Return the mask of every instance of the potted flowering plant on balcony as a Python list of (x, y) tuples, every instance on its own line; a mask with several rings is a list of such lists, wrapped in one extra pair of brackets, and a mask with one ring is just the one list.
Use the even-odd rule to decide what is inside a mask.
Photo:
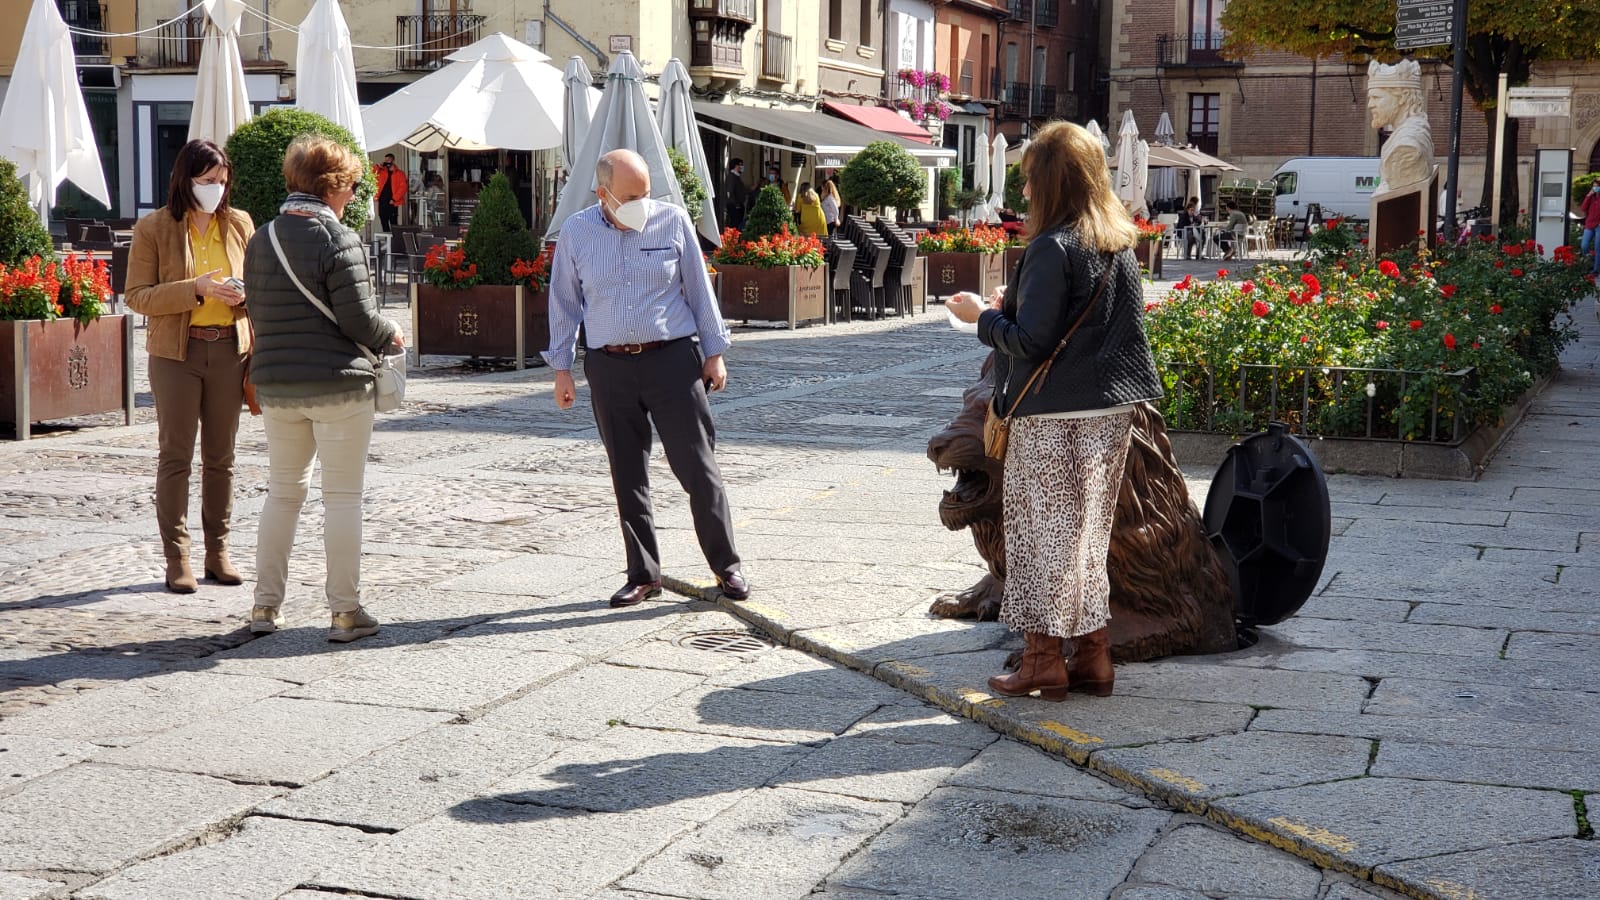
[(1162, 242), (1167, 229), (1166, 225), (1135, 216), (1134, 222), (1140, 234), (1134, 249), (1135, 255), (1141, 266), (1153, 278), (1160, 278), (1163, 272), (1162, 259)]
[(124, 424), (131, 424), (133, 403), (132, 336), (131, 320), (126, 315), (103, 315), (111, 292), (106, 262), (86, 257), (68, 256), (64, 261), (36, 254), (15, 265), (0, 264), (0, 421), (12, 425), (18, 439), (28, 439), (32, 423), (71, 417), (124, 410)]
[(721, 246), (710, 259), (720, 275), (719, 301), (725, 319), (783, 321), (792, 329), (799, 325), (825, 322), (827, 315), (826, 271), (823, 245), (815, 236), (792, 234), (785, 224), (777, 233), (746, 241), (735, 228), (724, 229)]
[(548, 344), (547, 296), (549, 257), (529, 230), (506, 177), (497, 173), (479, 195), (478, 205), (461, 246), (435, 245), (427, 253), (420, 283), (413, 286), (412, 311), (417, 353), (513, 359), (516, 368), (523, 368), (531, 357), (538, 365), (538, 351)]
[(928, 258), (929, 296), (946, 297), (962, 291), (970, 291), (986, 298), (993, 289), (1005, 282), (1004, 254), (1009, 238), (1003, 229), (980, 224), (967, 228), (947, 228), (922, 235), (918, 240), (918, 253)]

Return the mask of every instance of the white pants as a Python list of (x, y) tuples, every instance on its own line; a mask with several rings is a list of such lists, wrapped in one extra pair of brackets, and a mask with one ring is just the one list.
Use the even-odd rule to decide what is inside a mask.
[(269, 451), (269, 491), (260, 520), (257, 544), (255, 605), (277, 607), (284, 601), (289, 560), (300, 512), (308, 492), (314, 459), (321, 458), (326, 570), (325, 594), (332, 613), (355, 611), (360, 605), (360, 568), (364, 471), (373, 428), (375, 408), (371, 398), (327, 406), (299, 407), (263, 406), (263, 419)]

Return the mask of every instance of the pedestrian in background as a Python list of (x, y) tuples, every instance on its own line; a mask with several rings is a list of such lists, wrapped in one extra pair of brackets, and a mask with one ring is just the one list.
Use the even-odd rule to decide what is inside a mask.
[(383, 162), (372, 169), (377, 182), (376, 197), (380, 223), (384, 232), (392, 232), (397, 219), (397, 212), (405, 206), (408, 190), (406, 174), (396, 166), (394, 154), (390, 153), (384, 155)]
[(841, 204), (836, 179), (831, 177), (822, 182), (821, 193), (821, 204), (826, 225), (831, 230), (837, 228), (841, 222)]
[[(363, 476), (374, 423), (374, 370), (358, 344), (379, 356), (404, 342), (398, 325), (378, 315), (360, 236), (339, 221), (362, 173), (363, 161), (340, 143), (318, 136), (299, 138), (287, 151), (283, 171), (290, 194), (271, 226), (294, 278), (280, 261), (267, 227), (249, 243), (245, 264), (258, 345), (253, 372), (268, 441), (269, 491), (259, 522), (256, 587), (250, 630), (261, 634), (281, 628), (289, 559), (300, 512), (306, 497), (314, 461), (320, 457), (324, 514), (323, 539), (326, 561), (325, 595), (332, 615), (329, 641), (347, 642), (377, 632), (379, 623), (360, 604)], [(296, 286), (295, 277), (333, 312), (338, 321), (331, 320)]]
[[(994, 414), (1015, 416), (1005, 457), (1003, 503), (1007, 574), (999, 619), (1024, 635), (1025, 649), (1017, 672), (988, 679), (992, 690), (1007, 697), (1038, 691), (1043, 699), (1063, 700), (1069, 688), (1107, 696), (1115, 679), (1109, 651), (1109, 541), (1132, 428), (1132, 409), (1135, 403), (1161, 397), (1162, 389), (1141, 323), (1143, 307), (1140, 269), (1132, 251), (1139, 234), (1112, 190), (1101, 144), (1080, 126), (1058, 121), (1042, 128), (1023, 153), (1024, 193), (1029, 200), (1028, 243), (1015, 283), (995, 292), (988, 310), (974, 294), (962, 293), (946, 303), (961, 321), (978, 323), (978, 339), (994, 349)], [(1070, 669), (1062, 653), (1063, 638), (1074, 638)]]
[(782, 179), (780, 163), (768, 163), (765, 179), (765, 184), (770, 184), (779, 187), (786, 205), (793, 205), (794, 197), (790, 185)]
[(721, 194), (725, 207), (722, 220), (723, 227), (742, 228), (747, 211), (749, 189), (743, 180), (744, 160), (736, 157), (730, 160), (724, 179)]
[(649, 200), (650, 180), (646, 162), (631, 150), (618, 149), (601, 156), (596, 172), (598, 202), (564, 222), (553, 260), (549, 290), (550, 348), (542, 354), (555, 372), (554, 397), (559, 409), (570, 409), (577, 400), (572, 370), (580, 324), (586, 337), (585, 373), (589, 381), (594, 419), (607, 453), (622, 529), (627, 567), (625, 585), (610, 598), (611, 607), (631, 606), (661, 594), (661, 561), (653, 519), (648, 472), (654, 422), (673, 473), (687, 494), (698, 542), (725, 598), (744, 601), (750, 592), (734, 542), (732, 519), (715, 454), (715, 433), (707, 393), (724, 389), (727, 375), (723, 354), (731, 342), (702, 260), (694, 226), (680, 206)]
[(823, 205), (817, 193), (808, 182), (801, 186), (800, 197), (795, 208), (799, 233), (821, 237), (827, 237), (829, 230)]
[(1201, 235), (1205, 220), (1203, 215), (1198, 211), (1198, 200), (1190, 199), (1180, 213), (1175, 227), (1179, 230), (1183, 243), (1183, 258), (1187, 260), (1196, 256), (1203, 247)]
[(1249, 217), (1237, 207), (1236, 201), (1229, 199), (1224, 202), (1224, 206), (1227, 211), (1224, 229), (1220, 238), (1222, 246), (1225, 252), (1223, 259), (1231, 259), (1235, 258), (1240, 244), (1244, 241), (1249, 223)]
[(129, 308), (147, 317), (148, 375), (157, 412), (159, 453), (155, 495), (156, 514), (165, 562), (165, 588), (176, 593), (192, 593), (199, 587), (190, 562), (189, 485), (197, 432), (200, 440), (202, 524), (205, 548), (204, 575), (219, 584), (240, 585), (242, 578), (228, 557), (236, 438), (243, 397), (243, 379), (252, 344), (243, 288), (228, 279), (243, 274), (246, 244), (254, 230), (249, 215), (230, 206), (232, 167), (225, 153), (213, 142), (194, 139), (180, 148), (169, 182), (167, 205), (136, 222), (129, 254), (126, 295)]
[(1591, 184), (1590, 189), (1581, 202), (1580, 209), (1584, 215), (1583, 228), (1580, 245), (1580, 252), (1587, 253), (1594, 249), (1600, 257), (1600, 245), (1596, 241), (1597, 229), (1600, 229), (1600, 179)]

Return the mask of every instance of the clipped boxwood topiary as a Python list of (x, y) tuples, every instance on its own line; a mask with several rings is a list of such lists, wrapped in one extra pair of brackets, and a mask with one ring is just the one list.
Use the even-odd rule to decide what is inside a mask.
[(675, 176), (678, 182), (685, 208), (692, 221), (698, 222), (704, 211), (704, 204), (707, 197), (707, 191), (704, 183), (694, 170), (691, 162), (675, 148), (667, 148), (668, 156)]
[(53, 245), (49, 234), (41, 222), (38, 211), (30, 205), (26, 188), (21, 181), (11, 160), (0, 157), (0, 264), (8, 266), (20, 265), (30, 257), (39, 256), (47, 261), (53, 258)]
[(480, 193), (477, 205), (465, 236), (463, 247), (468, 262), (476, 264), (480, 284), (510, 285), (516, 283), (510, 269), (518, 259), (532, 261), (538, 255), (539, 245), (530, 231), (508, 179), (503, 173), (495, 173)]
[(955, 195), (961, 188), (961, 173), (959, 169), (953, 166), (939, 170), (937, 181), (937, 211), (941, 217), (956, 209), (954, 199)]
[(1013, 163), (1007, 167), (1004, 191), (1004, 197), (1007, 208), (1020, 215), (1027, 213), (1029, 204), (1022, 192), (1026, 179), (1020, 163)]
[(840, 190), (845, 201), (859, 208), (880, 210), (887, 206), (910, 210), (920, 205), (926, 194), (926, 179), (915, 158), (900, 145), (887, 141), (874, 141), (849, 161), (840, 172)]
[(777, 234), (786, 225), (792, 233), (796, 229), (793, 216), (780, 188), (776, 185), (768, 184), (759, 191), (754, 206), (747, 218), (741, 237), (746, 240), (754, 240), (767, 235)]
[[(288, 192), (282, 169), (287, 148), (295, 139), (308, 134), (319, 134), (347, 146), (365, 163), (367, 157), (350, 132), (323, 116), (298, 109), (279, 108), (271, 110), (240, 127), (227, 141), (225, 150), (233, 166), (232, 205), (248, 213), (258, 227), (276, 217)], [(346, 208), (341, 222), (352, 229), (360, 229), (368, 220), (376, 186), (370, 167), (364, 164), (362, 178), (357, 182), (355, 196)]]

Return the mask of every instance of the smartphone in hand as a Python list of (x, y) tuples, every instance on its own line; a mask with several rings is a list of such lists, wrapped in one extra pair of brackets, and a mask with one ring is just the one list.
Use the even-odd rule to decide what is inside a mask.
[(236, 277), (229, 277), (224, 279), (223, 283), (242, 293), (244, 293), (245, 286), (243, 281)]

